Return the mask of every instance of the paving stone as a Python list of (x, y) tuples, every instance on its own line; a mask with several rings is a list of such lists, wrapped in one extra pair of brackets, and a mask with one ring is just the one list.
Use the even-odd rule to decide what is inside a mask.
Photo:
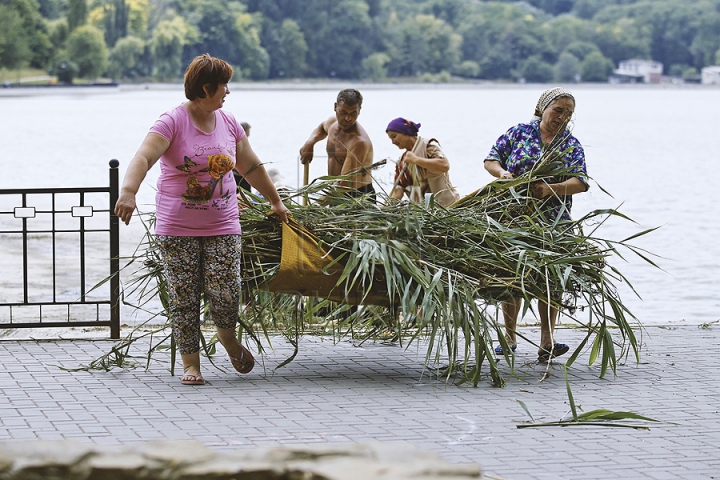
[[(221, 369), (204, 362), (204, 374), (210, 384), (202, 387), (183, 387), (163, 363), (152, 363), (149, 370), (114, 370), (110, 372), (65, 372), (56, 365), (75, 368), (106, 352), (113, 343), (76, 340), (56, 341), (0, 341), (0, 360), (7, 370), (0, 389), (0, 440), (43, 439), (75, 439), (101, 445), (123, 445), (163, 438), (196, 439), (216, 450), (248, 449), (268, 445), (386, 441), (402, 441), (419, 445), (454, 463), (479, 463), (487, 474), (508, 478), (710, 478), (720, 472), (720, 403), (720, 381), (712, 351), (720, 351), (720, 329), (701, 330), (692, 325), (670, 330), (648, 326), (640, 365), (631, 359), (601, 380), (597, 366), (588, 367), (586, 351), (568, 371), (576, 403), (586, 411), (598, 408), (633, 411), (671, 423), (649, 424), (650, 430), (598, 427), (564, 427), (516, 428), (530, 420), (516, 400), (523, 400), (537, 421), (556, 421), (569, 410), (561, 361), (550, 365), (551, 376), (542, 382), (538, 381), (545, 368), (534, 363), (534, 347), (521, 343), (516, 360), (517, 378), (501, 363), (507, 383), (505, 389), (494, 388), (487, 377), (477, 387), (459, 386), (434, 377), (431, 369), (423, 369), (424, 345), (407, 349), (385, 345), (335, 343), (326, 339), (303, 338), (297, 359), (278, 371), (272, 370), (293, 351), (280, 339), (272, 339), (276, 351), (262, 358), (265, 368), (240, 377), (219, 353), (216, 359)], [(561, 338), (572, 345), (583, 338), (577, 331), (562, 329)], [(533, 339), (538, 329), (530, 329), (526, 335)]]

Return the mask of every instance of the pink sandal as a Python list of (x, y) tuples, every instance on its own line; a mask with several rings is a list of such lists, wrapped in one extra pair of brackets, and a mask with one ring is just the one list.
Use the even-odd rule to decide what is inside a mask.
[(250, 351), (241, 344), (241, 354), (239, 359), (229, 355), (231, 361), (233, 366), (238, 372), (242, 374), (246, 374), (250, 372), (254, 368), (255, 362), (253, 357)]

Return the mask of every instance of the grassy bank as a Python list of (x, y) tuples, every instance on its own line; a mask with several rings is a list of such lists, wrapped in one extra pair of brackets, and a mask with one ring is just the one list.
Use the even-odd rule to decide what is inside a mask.
[(11, 84), (35, 84), (39, 83), (43, 84), (55, 79), (49, 75), (43, 69), (33, 69), (29, 68), (23, 69), (10, 69), (0, 68), (0, 83), (4, 83), (7, 82)]

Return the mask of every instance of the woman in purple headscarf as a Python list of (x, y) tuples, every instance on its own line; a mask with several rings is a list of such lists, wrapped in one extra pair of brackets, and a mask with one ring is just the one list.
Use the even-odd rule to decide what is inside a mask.
[(459, 199), (459, 195), (450, 181), (449, 174), (449, 162), (441, 149), (438, 141), (434, 138), (426, 139), (419, 136), (418, 131), (421, 125), (402, 118), (396, 118), (387, 125), (386, 132), (392, 143), (402, 150), (405, 150), (397, 166), (393, 188), (390, 194), (390, 198), (401, 199), (407, 194), (411, 201), (422, 201), (426, 193), (432, 193), (437, 204), (444, 206), (450, 205)]
[[(539, 182), (533, 187), (536, 198), (547, 199), (551, 218), (559, 214), (568, 219), (573, 195), (588, 190), (588, 185), (584, 149), (567, 127), (575, 109), (575, 99), (571, 92), (561, 87), (554, 87), (543, 92), (535, 108), (533, 119), (527, 123), (522, 123), (511, 128), (499, 138), (484, 161), (484, 168), (496, 178), (512, 178), (523, 174), (532, 169), (543, 159), (553, 157), (564, 171), (563, 176), (547, 182)], [(541, 300), (538, 309), (540, 318), (541, 334), (538, 360), (543, 363), (570, 350), (567, 345), (555, 342), (553, 334), (558, 312), (557, 308)], [(520, 297), (503, 302), (502, 308), (505, 326), (505, 340), (512, 351), (516, 350), (516, 324), (522, 304)], [(504, 353), (501, 345), (494, 350), (499, 356)]]

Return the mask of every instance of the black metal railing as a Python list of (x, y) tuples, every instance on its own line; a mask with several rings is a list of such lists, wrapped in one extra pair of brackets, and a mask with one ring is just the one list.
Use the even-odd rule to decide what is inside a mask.
[(119, 190), (118, 175), (119, 162), (114, 159), (109, 162), (109, 187), (10, 189), (0, 189), (0, 329), (56, 327), (110, 327), (110, 338), (120, 338), (119, 267), (119, 219), (113, 213)]

